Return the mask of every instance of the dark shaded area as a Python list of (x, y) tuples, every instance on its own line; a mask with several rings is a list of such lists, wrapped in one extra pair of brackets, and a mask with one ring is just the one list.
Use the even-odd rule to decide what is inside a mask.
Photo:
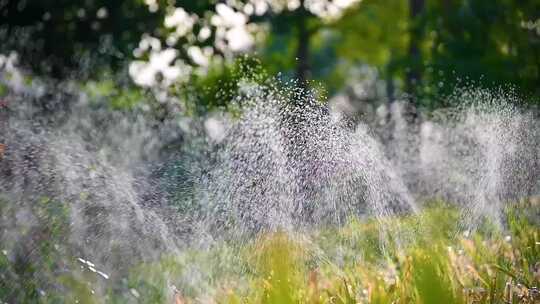
[[(488, 2), (456, 0), (433, 1), (411, 0), (406, 2), (365, 0), (345, 10), (341, 18), (326, 21), (312, 13), (305, 1), (300, 1), (299, 7), (293, 10), (269, 11), (263, 14), (250, 16), (250, 22), (269, 25), (270, 32), (263, 44), (258, 46), (257, 54), (265, 68), (272, 74), (279, 72), (288, 77), (297, 79), (302, 86), (311, 80), (320, 81), (330, 95), (344, 88), (351, 68), (366, 65), (374, 67), (387, 84), (386, 100), (392, 101), (402, 93), (414, 96), (417, 105), (432, 109), (443, 105), (439, 97), (450, 93), (457, 87), (472, 82), (481, 87), (507, 86), (516, 88), (528, 101), (537, 102), (540, 88), (540, 2), (533, 0), (518, 1), (500, 0)], [(2, 0), (0, 4), (0, 53), (18, 52), (21, 64), (38, 73), (60, 78), (76, 75), (86, 77), (99, 75), (105, 70), (118, 70), (134, 57), (132, 53), (144, 33), (157, 37), (166, 37), (173, 29), (165, 28), (163, 21), (167, 11), (178, 7), (201, 18), (214, 12), (218, 0), (159, 2), (153, 10), (144, 1), (130, 0), (115, 1), (95, 0), (74, 1), (66, 0), (20, 1)], [(182, 36), (172, 47), (179, 49), (182, 59), (193, 63), (183, 46), (189, 42)], [(211, 45), (215, 37), (212, 31), (212, 36), (200, 45)], [(227, 67), (213, 70), (227, 73)], [(216, 73), (210, 73), (210, 78), (216, 79)], [(192, 30), (198, 32), (197, 23)], [(250, 1), (239, 1), (244, 4)]]
[(36, 72), (59, 78), (65, 77), (73, 71), (82, 76), (99, 74), (100, 67), (120, 68), (127, 59), (131, 58), (131, 53), (138, 43), (143, 33), (157, 31), (162, 23), (163, 11), (150, 12), (143, 1), (123, 0), (114, 1), (98, 0), (41, 0), (37, 1), (19, 0), (2, 0), (0, 4), (0, 52), (5, 53), (15, 50), (20, 54), (22, 64)]

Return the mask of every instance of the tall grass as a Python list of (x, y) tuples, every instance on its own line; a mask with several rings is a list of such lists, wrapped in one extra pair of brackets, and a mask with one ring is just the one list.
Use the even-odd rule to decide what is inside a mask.
[(460, 227), (460, 210), (440, 204), (426, 209), (419, 214), (385, 219), (383, 223), (373, 219), (361, 220), (352, 217), (344, 227), (328, 227), (302, 233), (278, 232), (262, 234), (251, 240), (235, 240), (204, 249), (193, 249), (131, 268), (128, 273), (116, 276), (124, 279), (107, 281), (104, 288), (95, 288), (96, 276), (78, 266), (63, 248), (52, 250), (47, 241), (62, 243), (63, 234), (68, 233), (64, 210), (55, 202), (44, 200), (38, 211), (42, 213), (40, 229), (47, 233), (36, 246), (39, 257), (22, 263), (8, 259), (6, 255), (0, 255), (0, 300), (9, 302), (70, 303), (201, 303), (394, 303), (540, 303), (540, 230), (538, 225), (540, 206), (518, 205), (508, 207), (502, 230), (487, 222), (474, 232), (464, 231)]
[[(256, 250), (251, 251), (254, 261), (260, 261), (253, 266), (257, 270), (249, 279), (249, 288), (243, 291), (229, 290), (215, 300), (220, 303), (456, 303), (540, 303), (538, 288), (540, 281), (540, 241), (539, 228), (530, 221), (525, 213), (516, 208), (508, 209), (508, 231), (484, 230), (473, 233), (460, 233), (457, 224), (458, 212), (454, 209), (438, 207), (424, 211), (421, 215), (394, 219), (392, 224), (398, 233), (406, 238), (399, 246), (382, 250), (378, 224), (373, 221), (363, 223), (355, 221), (340, 229), (318, 233), (312, 243), (306, 243), (294, 236), (282, 233), (271, 234), (260, 239), (252, 245)], [(312, 259), (317, 259), (317, 251), (326, 258), (318, 257), (318, 263), (313, 263)], [(341, 259), (337, 257), (339, 251), (342, 255)]]

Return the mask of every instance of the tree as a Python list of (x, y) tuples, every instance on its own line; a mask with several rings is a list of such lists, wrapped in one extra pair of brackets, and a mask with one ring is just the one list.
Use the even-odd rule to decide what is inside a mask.
[[(132, 65), (132, 74), (140, 85), (153, 86), (157, 77), (151, 76), (146, 79), (140, 75), (166, 74), (165, 87), (179, 79), (187, 80), (190, 73), (202, 74), (213, 64), (221, 64), (241, 54), (253, 52), (273, 35), (294, 36), (295, 49), (293, 58), (295, 75), (301, 84), (305, 84), (310, 77), (311, 64), (310, 55), (311, 38), (322, 28), (337, 19), (346, 8), (353, 4), (358, 0), (340, 1), (321, 0), (317, 1), (253, 0), (233, 1), (228, 4), (218, 3), (214, 6), (212, 1), (197, 1), (196, 5), (189, 1), (182, 1), (166, 9), (167, 13), (161, 37), (144, 37), (139, 50), (141, 60)], [(167, 62), (159, 68), (152, 68), (152, 63), (157, 64), (161, 62)], [(262, 47), (263, 53), (268, 50)], [(185, 75), (182, 71), (188, 71)]]
[(491, 3), (460, 0), (430, 1), (421, 0), (401, 1), (377, 1), (365, 0), (350, 10), (334, 26), (340, 38), (337, 47), (338, 56), (349, 61), (353, 64), (366, 64), (377, 67), (383, 77), (387, 82), (389, 99), (392, 100), (394, 88), (415, 97), (416, 106), (431, 109), (445, 105), (445, 97), (455, 91), (456, 87), (473, 85), (485, 87), (510, 86), (534, 100), (540, 97), (539, 81), (540, 77), (540, 36), (536, 30), (536, 22), (540, 19), (538, 1), (520, 1), (499, 0)]
[(424, 10), (424, 0), (409, 0), (410, 33), (409, 38), (408, 54), (411, 64), (408, 68), (406, 75), (406, 91), (410, 96), (415, 95), (416, 87), (420, 85), (422, 71), (422, 59), (420, 45), (424, 29), (421, 18)]
[(406, 57), (408, 57), (409, 25), (408, 7), (406, 2), (398, 0), (381, 1), (373, 0), (364, 0), (354, 7), (348, 10), (345, 14), (332, 28), (338, 33), (337, 50), (337, 56), (351, 63), (345, 67), (364, 64), (377, 68), (381, 76), (386, 82), (386, 88), (388, 100), (393, 101), (396, 89), (400, 84), (396, 85), (396, 81), (405, 78)]
[(138, 0), (124, 0), (120, 1), (92, 0), (81, 1), (65, 0), (44, 0), (36, 1), (20, 0), (0, 1), (0, 38), (2, 42), (0, 49), (1, 53), (16, 51), (21, 58), (21, 62), (35, 72), (42, 73), (61, 78), (75, 71), (80, 74), (87, 74), (98, 73), (99, 67), (103, 66), (115, 68), (121, 67), (125, 60), (131, 58), (131, 53), (143, 33), (153, 29), (158, 29), (163, 19), (163, 10), (157, 9), (151, 12), (146, 4)]
[(540, 19), (540, 3), (534, 0), (520, 1), (499, 0), (490, 2), (486, 2), (455, 0), (449, 0), (440, 2), (429, 2), (426, 8), (427, 30), (433, 32), (430, 42), (431, 46), (427, 55), (430, 59), (431, 72), (426, 74), (429, 96), (447, 94), (452, 91), (463, 82), (472, 82), (485, 87), (512, 86), (529, 96), (540, 97), (539, 83), (540, 79), (540, 35), (523, 25), (527, 23)]

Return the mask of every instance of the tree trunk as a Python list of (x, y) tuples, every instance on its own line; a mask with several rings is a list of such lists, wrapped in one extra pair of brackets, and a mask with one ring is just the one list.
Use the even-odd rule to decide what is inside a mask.
[(410, 31), (410, 37), (408, 53), (411, 63), (410, 67), (406, 74), (406, 91), (410, 97), (414, 95), (416, 87), (420, 84), (421, 78), (421, 56), (419, 44), (420, 44), (422, 36), (422, 27), (419, 21), (419, 18), (424, 9), (424, 0), (409, 0), (409, 9), (411, 26)]
[(300, 6), (297, 10), (297, 39), (298, 45), (296, 55), (297, 64), (296, 69), (296, 77), (301, 87), (307, 88), (307, 81), (309, 80), (310, 76), (309, 49), (310, 35), (311, 35), (307, 27), (308, 12), (305, 7), (305, 0), (301, 0)]

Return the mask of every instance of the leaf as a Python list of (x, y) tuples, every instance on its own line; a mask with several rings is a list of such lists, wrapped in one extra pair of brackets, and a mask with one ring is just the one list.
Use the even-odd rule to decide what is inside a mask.
[(502, 267), (496, 264), (492, 264), (493, 267), (498, 270), (509, 276), (526, 287), (526, 288), (531, 289), (530, 284), (527, 283), (529, 282), (526, 282), (518, 277), (517, 275), (513, 273), (509, 270)]

